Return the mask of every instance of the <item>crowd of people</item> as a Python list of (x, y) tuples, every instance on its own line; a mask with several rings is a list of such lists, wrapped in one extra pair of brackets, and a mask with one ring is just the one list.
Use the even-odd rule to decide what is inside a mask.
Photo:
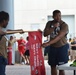
[(29, 39), (28, 35), (25, 41), (24, 39), (21, 35), (20, 39), (15, 38), (17, 37), (10, 36), (10, 40), (9, 38), (8, 43), (7, 49), (8, 55), (7, 54), (8, 58), (8, 65), (13, 65), (12, 62), (12, 52), (13, 48), (12, 48), (14, 43), (16, 43), (17, 41), (18, 45), (18, 49), (20, 56), (21, 60), (21, 64), (25, 64), (29, 65), (30, 61), (29, 63), (29, 54), (30, 56), (29, 51), (29, 44), (28, 39)]
[(69, 60), (73, 61), (76, 60), (76, 37), (72, 38), (70, 38), (68, 39), (69, 47), (69, 52), (68, 50), (69, 54)]

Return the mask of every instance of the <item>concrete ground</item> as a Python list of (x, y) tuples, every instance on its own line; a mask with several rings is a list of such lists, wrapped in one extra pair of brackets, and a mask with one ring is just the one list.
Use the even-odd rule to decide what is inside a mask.
[[(6, 75), (31, 75), (30, 72), (30, 66), (28, 65), (24, 65), (16, 64), (14, 65), (7, 65), (6, 70)], [(50, 68), (50, 67), (47, 63), (47, 61), (45, 61), (45, 63), (46, 75), (51, 75)], [(66, 70), (65, 73), (65, 75), (73, 75), (73, 71), (69, 70)]]

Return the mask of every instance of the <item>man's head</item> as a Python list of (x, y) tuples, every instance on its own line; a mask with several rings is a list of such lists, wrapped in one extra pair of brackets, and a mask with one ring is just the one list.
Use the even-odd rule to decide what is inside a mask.
[(23, 38), (21, 35), (20, 39), (22, 40)]
[(29, 41), (29, 37), (27, 35), (26, 40)]
[(4, 28), (6, 28), (8, 24), (9, 18), (9, 14), (7, 12), (1, 11), (0, 14), (0, 26)]
[(54, 10), (53, 13), (53, 19), (56, 21), (60, 21), (61, 19), (61, 12), (58, 10)]
[(10, 36), (10, 40), (14, 39), (13, 38), (13, 36)]

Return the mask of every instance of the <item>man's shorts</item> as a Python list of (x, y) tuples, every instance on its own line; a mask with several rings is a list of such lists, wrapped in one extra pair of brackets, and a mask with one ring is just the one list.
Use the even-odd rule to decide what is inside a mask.
[(46, 46), (48, 47), (45, 47), (44, 51), (44, 55), (45, 57), (48, 53), (49, 48), (50, 50), (50, 46)]
[(30, 56), (29, 50), (26, 50), (24, 54), (24, 55), (29, 56)]
[(48, 52), (48, 64), (52, 66), (59, 65), (61, 65), (67, 63), (69, 59), (68, 54), (68, 44), (65, 45), (61, 47), (51, 47), (50, 45), (50, 50)]

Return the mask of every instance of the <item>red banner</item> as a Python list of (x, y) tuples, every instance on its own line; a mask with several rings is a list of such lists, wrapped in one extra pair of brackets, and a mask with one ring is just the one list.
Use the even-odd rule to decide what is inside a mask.
[(46, 75), (45, 71), (44, 60), (41, 46), (42, 42), (42, 34), (40, 32), (36, 31), (37, 32), (29, 32), (29, 37), (30, 51), (30, 61), (31, 71), (31, 75)]

